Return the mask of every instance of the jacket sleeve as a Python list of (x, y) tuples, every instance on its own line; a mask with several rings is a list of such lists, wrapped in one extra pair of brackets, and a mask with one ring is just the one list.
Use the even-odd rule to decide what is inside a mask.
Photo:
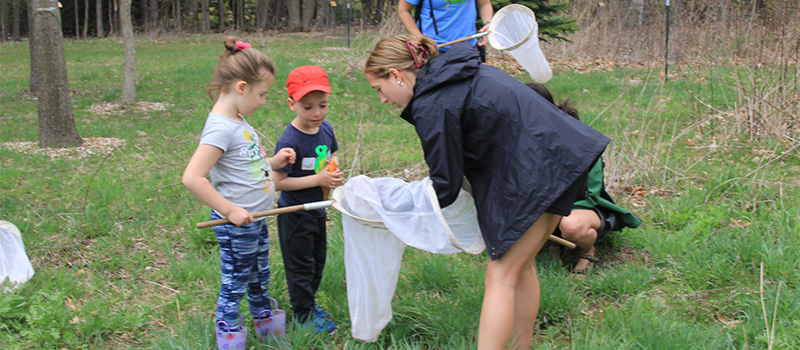
[(457, 197), (461, 188), (464, 174), (463, 146), (459, 112), (449, 109), (437, 104), (428, 104), (422, 105), (414, 104), (414, 124), (424, 152), (425, 161), (429, 167), (429, 175), (438, 198), (440, 207), (443, 208), (453, 203)]

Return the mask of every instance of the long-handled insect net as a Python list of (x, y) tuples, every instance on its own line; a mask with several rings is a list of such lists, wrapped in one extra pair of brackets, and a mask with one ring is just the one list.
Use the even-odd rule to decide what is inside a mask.
[(539, 83), (544, 83), (551, 79), (552, 71), (539, 45), (538, 34), (538, 26), (533, 11), (525, 5), (511, 4), (500, 9), (494, 16), (487, 31), (438, 45), (440, 47), (451, 45), (458, 42), (479, 38), (488, 35), (489, 43), (495, 49), (508, 52), (528, 72), (533, 80)]
[(546, 83), (552, 76), (552, 71), (539, 45), (538, 34), (538, 26), (533, 11), (526, 6), (518, 4), (511, 4), (500, 9), (493, 17), (489, 27), (489, 43), (494, 49), (505, 51), (512, 55), (528, 72), (533, 80), (539, 83)]

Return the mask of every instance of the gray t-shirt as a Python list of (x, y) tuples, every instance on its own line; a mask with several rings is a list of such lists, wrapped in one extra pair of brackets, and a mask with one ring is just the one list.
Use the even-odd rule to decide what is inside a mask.
[(220, 114), (210, 113), (208, 117), (200, 139), (200, 145), (207, 144), (221, 149), (224, 153), (210, 170), (211, 184), (221, 195), (232, 203), (250, 212), (272, 209), (274, 205), (275, 188), (271, 178), (271, 169), (266, 153), (253, 127), (245, 120), (238, 122)]

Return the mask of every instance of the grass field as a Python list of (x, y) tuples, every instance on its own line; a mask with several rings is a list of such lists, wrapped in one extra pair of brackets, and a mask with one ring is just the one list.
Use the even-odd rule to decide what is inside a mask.
[[(556, 68), (548, 85), (557, 100), (573, 99), (584, 121), (613, 139), (605, 154), (608, 187), (617, 200), (645, 220), (642, 228), (623, 231), (598, 247), (602, 261), (585, 280), (570, 279), (571, 253), (561, 261), (543, 253), (536, 261), (542, 288), (541, 309), (531, 349), (800, 349), (800, 171), (796, 68), (720, 65), (675, 68), (665, 84), (660, 67), (580, 73)], [(211, 103), (204, 90), (222, 47), (222, 37), (209, 35), (137, 40), (138, 79), (137, 100), (148, 103), (123, 109), (113, 106), (121, 100), (122, 42), (111, 39), (65, 42), (69, 82), (76, 123), (81, 136), (124, 140), (108, 152), (78, 152), (52, 157), (44, 153), (14, 151), (9, 143), (38, 142), (37, 103), (28, 92), (29, 52), (25, 41), (0, 44), (0, 218), (20, 227), (36, 276), (13, 293), (0, 294), (0, 346), (4, 349), (214, 349), (213, 313), (220, 281), (216, 243), (212, 231), (195, 229), (193, 223), (207, 220), (209, 210), (180, 184), (181, 174), (195, 148)], [(376, 343), (362, 343), (351, 338), (345, 283), (342, 231), (338, 212), (330, 211), (328, 261), (318, 300), (342, 326), (333, 337), (289, 330), (288, 337), (297, 349), (475, 349), (486, 255), (435, 255), (407, 248), (393, 305), (394, 317)], [(284, 35), (244, 37), (278, 63), (277, 81), (264, 106), (250, 120), (270, 149), (293, 116), (286, 104), (285, 77), (293, 67), (315, 63), (328, 70), (333, 90), (329, 118), (339, 138), (341, 164), (347, 175), (391, 176), (415, 181), (427, 175), (414, 129), (398, 117), (400, 111), (380, 102), (362, 74), (363, 60), (374, 42), (366, 35), (357, 37), (352, 48), (325, 47), (319, 35)], [(284, 310), (290, 307), (273, 217), (271, 221), (272, 294)], [(260, 349), (253, 334), (247, 346)]]

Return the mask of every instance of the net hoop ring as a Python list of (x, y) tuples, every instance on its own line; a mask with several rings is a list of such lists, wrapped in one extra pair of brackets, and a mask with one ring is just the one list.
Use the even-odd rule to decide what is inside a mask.
[[(511, 50), (515, 49), (524, 43), (527, 42), (538, 27), (538, 25), (536, 21), (534, 12), (529, 7), (519, 4), (512, 4), (505, 6), (495, 13), (489, 26), (489, 34), (488, 36), (490, 45), (497, 50)], [(495, 38), (495, 30), (497, 27), (503, 20), (505, 16), (513, 12), (522, 12), (529, 15), (533, 21), (533, 25), (530, 30), (523, 39), (516, 43), (507, 47), (500, 47)]]

